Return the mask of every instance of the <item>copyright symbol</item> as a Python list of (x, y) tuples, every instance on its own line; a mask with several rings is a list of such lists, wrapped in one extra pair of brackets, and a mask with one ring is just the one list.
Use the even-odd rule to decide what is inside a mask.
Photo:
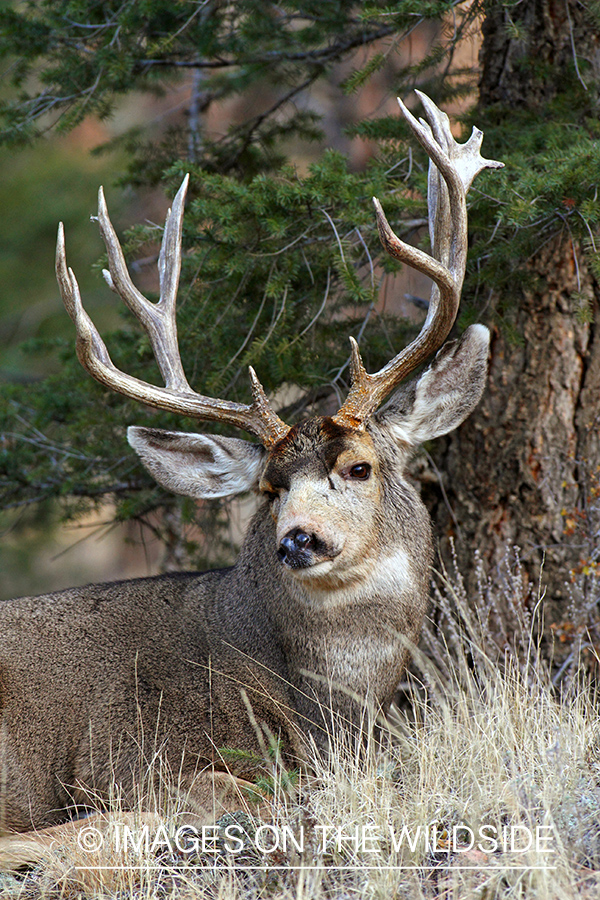
[(103, 834), (98, 829), (91, 826), (87, 826), (80, 829), (77, 836), (77, 842), (80, 849), (89, 853), (98, 851), (102, 848), (104, 840)]

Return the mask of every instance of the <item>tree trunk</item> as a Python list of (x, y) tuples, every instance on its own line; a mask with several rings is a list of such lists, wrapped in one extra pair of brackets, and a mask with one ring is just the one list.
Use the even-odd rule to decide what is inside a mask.
[[(479, 549), (485, 569), (493, 579), (508, 548), (517, 545), (529, 578), (536, 583), (543, 562), (542, 583), (546, 589), (545, 622), (575, 632), (597, 621), (595, 609), (600, 591), (595, 568), (600, 576), (600, 329), (598, 321), (600, 291), (579, 246), (557, 228), (557, 236), (525, 264), (534, 276), (533, 288), (514, 297), (514, 326), (522, 341), (511, 340), (498, 326), (493, 328), (489, 386), (479, 407), (462, 428), (436, 449), (436, 466), (443, 475), (444, 491), (433, 485), (426, 490), (426, 499), (436, 523), (442, 557), (449, 559), (451, 537), (455, 543), (459, 566), (472, 589), (474, 580), (474, 547)], [(518, 4), (490, 8), (485, 21), (481, 57), (480, 105), (504, 109), (507, 116), (517, 107), (540, 111), (560, 94), (568, 67), (579, 78), (581, 73), (573, 55), (598, 60), (598, 34), (585, 20), (586, 10), (570, 0), (523, 0)], [(589, 299), (595, 318), (593, 322), (578, 321), (577, 304), (582, 295)], [(596, 102), (599, 80), (593, 65), (584, 71), (589, 95)]]

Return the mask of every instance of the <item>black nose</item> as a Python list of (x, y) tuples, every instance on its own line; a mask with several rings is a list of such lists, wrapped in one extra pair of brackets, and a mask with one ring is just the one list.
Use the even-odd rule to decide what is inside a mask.
[(281, 541), (277, 553), (280, 560), (285, 564), (293, 568), (305, 567), (310, 565), (310, 555), (306, 551), (310, 550), (314, 545), (314, 537), (300, 529), (299, 527), (289, 532)]

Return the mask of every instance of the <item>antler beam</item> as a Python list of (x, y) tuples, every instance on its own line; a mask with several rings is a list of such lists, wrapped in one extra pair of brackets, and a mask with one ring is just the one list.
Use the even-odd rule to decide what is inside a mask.
[(189, 176), (186, 176), (167, 215), (158, 263), (161, 299), (156, 303), (150, 302), (137, 290), (129, 275), (121, 247), (108, 215), (102, 187), (99, 191), (99, 208), (97, 220), (107, 249), (109, 269), (102, 272), (110, 288), (118, 294), (138, 319), (148, 335), (160, 371), (165, 383), (164, 389), (142, 381), (119, 370), (113, 363), (103, 341), (83, 306), (78, 284), (73, 271), (67, 267), (63, 224), (59, 225), (56, 255), (56, 275), (64, 304), (76, 327), (78, 357), (85, 369), (100, 383), (133, 399), (157, 408), (203, 420), (225, 422), (255, 435), (265, 447), (270, 448), (288, 433), (289, 428), (270, 407), (266, 394), (253, 369), (249, 368), (253, 403), (248, 405), (207, 397), (192, 391), (184, 373), (178, 349), (175, 306), (181, 265), (182, 218)]
[(483, 133), (475, 128), (466, 144), (458, 144), (452, 135), (448, 117), (423, 92), (417, 91), (425, 109), (428, 121), (416, 119), (399, 98), (400, 110), (416, 138), (426, 151), (430, 159), (428, 186), (429, 226), (432, 256), (401, 241), (392, 230), (378, 200), (374, 198), (380, 241), (389, 254), (431, 278), (434, 282), (427, 317), (420, 333), (415, 340), (376, 373), (370, 374), (365, 370), (356, 341), (351, 336), (351, 385), (348, 397), (334, 418), (339, 424), (362, 429), (365, 421), (404, 378), (441, 346), (450, 332), (457, 315), (465, 270), (467, 250), (467, 218), (466, 195), (475, 176), (485, 168), (500, 168), (504, 163), (483, 158), (480, 154)]

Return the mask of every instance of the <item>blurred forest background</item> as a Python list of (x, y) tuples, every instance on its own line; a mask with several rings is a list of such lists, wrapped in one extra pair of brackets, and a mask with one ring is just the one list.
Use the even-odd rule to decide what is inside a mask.
[(124, 439), (127, 423), (195, 430), (198, 425), (138, 407), (96, 385), (75, 360), (73, 326), (62, 308), (52, 272), (56, 223), (65, 222), (68, 261), (80, 281), (84, 301), (118, 366), (149, 381), (157, 379), (147, 340), (102, 282), (102, 245), (93, 222), (98, 184), (104, 184), (110, 212), (141, 290), (156, 297), (157, 242), (166, 210), (186, 171), (192, 174), (183, 234), (185, 253), (179, 304), (180, 342), (184, 366), (194, 387), (214, 396), (247, 400), (249, 364), (292, 422), (316, 408), (329, 412), (347, 389), (348, 334), (358, 338), (368, 369), (381, 366), (420, 327), (429, 290), (423, 280), (380, 255), (370, 197), (377, 195), (398, 235), (426, 246), (426, 161), (396, 113), (396, 94), (418, 110), (413, 88), (421, 88), (452, 116), (456, 134), (467, 138), (474, 123), (485, 131), (483, 155), (506, 162), (505, 170), (481, 175), (470, 196), (470, 256), (457, 334), (473, 320), (488, 323), (493, 333), (490, 387), (477, 413), (454, 435), (421, 450), (412, 473), (432, 514), (443, 565), (458, 568), (469, 590), (496, 597), (489, 609), (500, 644), (518, 610), (502, 608), (502, 585), (530, 611), (543, 585), (546, 635), (566, 659), (595, 648), (598, 635), (600, 540), (600, 337), (598, 330), (600, 3), (544, 0), (445, 2), (297, 3), (141, 0), (19, 0), (0, 9), (0, 199), (2, 203), (0, 266), (0, 598), (103, 579), (230, 562), (253, 501), (199, 505), (165, 494), (141, 469)]

